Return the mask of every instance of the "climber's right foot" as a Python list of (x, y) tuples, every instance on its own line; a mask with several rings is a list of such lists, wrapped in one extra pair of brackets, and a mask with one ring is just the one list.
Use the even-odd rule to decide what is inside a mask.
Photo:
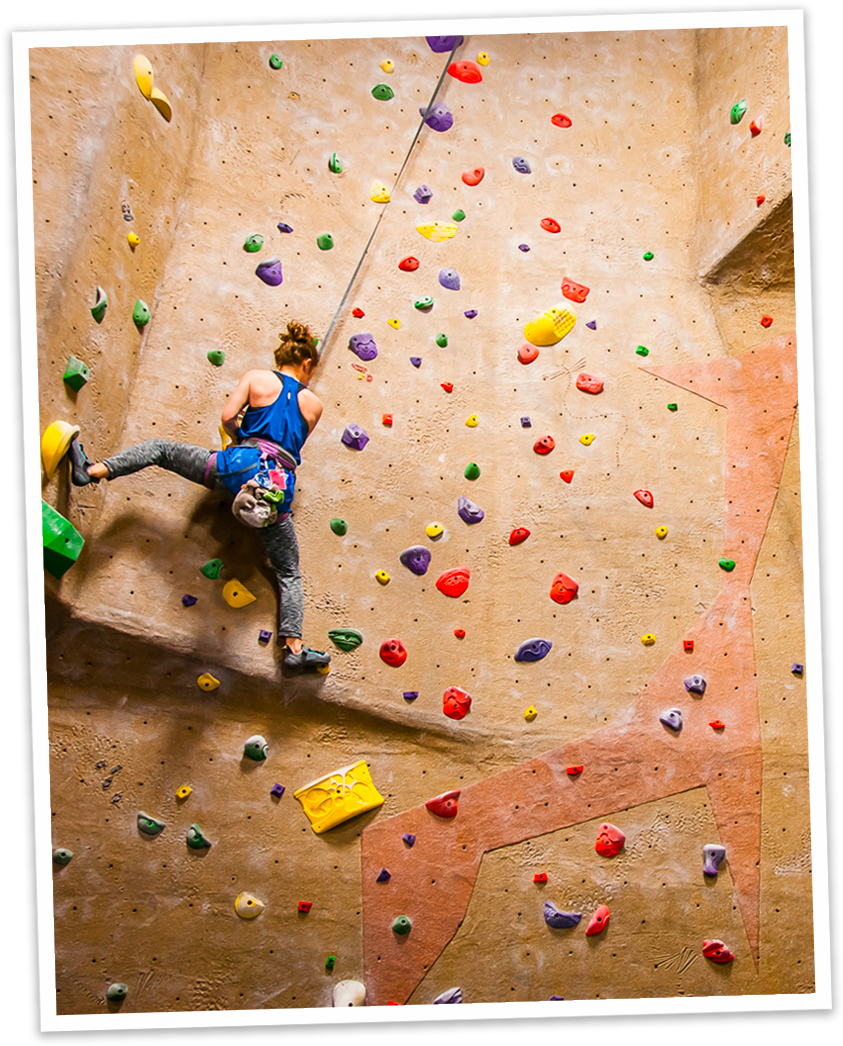
[(289, 647), (284, 658), (284, 664), (289, 668), (293, 668), (302, 669), (324, 667), (330, 664), (331, 656), (327, 652), (314, 650), (302, 645), (300, 652), (296, 655)]
[(74, 486), (83, 486), (92, 482), (97, 484), (100, 480), (88, 474), (88, 468), (91, 463), (87, 457), (77, 435), (71, 441), (69, 449), (71, 464), (71, 479)]

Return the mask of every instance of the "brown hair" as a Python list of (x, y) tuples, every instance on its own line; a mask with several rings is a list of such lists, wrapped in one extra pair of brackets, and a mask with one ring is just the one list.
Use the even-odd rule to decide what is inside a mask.
[(314, 368), (318, 363), (319, 359), (315, 339), (306, 325), (292, 320), (287, 325), (287, 332), (279, 334), (280, 344), (274, 351), (276, 364), (279, 368), (288, 365), (298, 366), (308, 358), (312, 360)]

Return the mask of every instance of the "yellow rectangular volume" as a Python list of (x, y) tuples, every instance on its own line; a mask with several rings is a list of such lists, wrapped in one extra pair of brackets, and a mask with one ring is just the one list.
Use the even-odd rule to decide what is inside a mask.
[(293, 793), (300, 803), (316, 834), (322, 833), (353, 817), (382, 805), (384, 800), (375, 787), (365, 760), (361, 760), (308, 784)]

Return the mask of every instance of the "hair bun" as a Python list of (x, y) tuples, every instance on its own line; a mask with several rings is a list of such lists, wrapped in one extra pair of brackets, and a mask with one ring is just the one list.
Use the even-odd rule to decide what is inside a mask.
[(295, 341), (306, 340), (309, 336), (309, 332), (306, 326), (296, 321), (292, 321), (287, 323), (287, 332), (289, 337)]

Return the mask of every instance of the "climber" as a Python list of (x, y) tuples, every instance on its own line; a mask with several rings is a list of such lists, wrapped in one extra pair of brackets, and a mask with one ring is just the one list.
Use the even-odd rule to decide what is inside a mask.
[(279, 586), (279, 634), (287, 647), (283, 664), (294, 669), (328, 665), (331, 655), (302, 645), (304, 598), (297, 543), (291, 509), (301, 448), (319, 420), (324, 405), (307, 387), (319, 360), (315, 340), (306, 325), (290, 321), (274, 354), (278, 371), (252, 369), (245, 373), (222, 411), (221, 425), (233, 444), (220, 452), (174, 441), (150, 439), (94, 464), (90, 462), (76, 434), (70, 444), (71, 480), (77, 486), (130, 474), (154, 464), (213, 490), (234, 495), (232, 510), (240, 521), (258, 529)]

